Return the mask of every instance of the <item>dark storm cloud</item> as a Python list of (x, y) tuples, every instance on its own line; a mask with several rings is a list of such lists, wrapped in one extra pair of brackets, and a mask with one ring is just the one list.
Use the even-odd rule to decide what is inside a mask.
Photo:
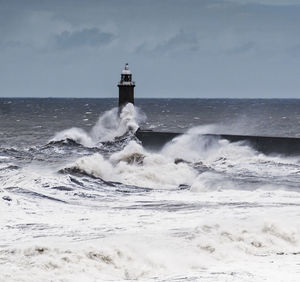
[[(136, 80), (138, 97), (279, 97), (286, 96), (295, 97), (300, 87), (300, 58), (299, 54), (300, 0), (144, 0), (113, 0), (109, 1), (95, 0), (54, 0), (50, 1), (40, 0), (0, 0), (0, 96), (71, 96), (114, 97), (116, 93), (115, 84), (119, 77), (119, 73), (124, 63), (129, 62)], [(176, 83), (179, 76), (183, 83)]]
[(114, 36), (112, 33), (104, 32), (99, 29), (94, 27), (95, 28), (85, 28), (83, 29), (70, 32), (71, 31), (64, 31), (60, 33), (61, 34), (55, 36), (55, 44), (58, 48), (65, 49), (84, 46), (90, 46), (95, 47), (104, 45), (108, 44), (113, 40)]

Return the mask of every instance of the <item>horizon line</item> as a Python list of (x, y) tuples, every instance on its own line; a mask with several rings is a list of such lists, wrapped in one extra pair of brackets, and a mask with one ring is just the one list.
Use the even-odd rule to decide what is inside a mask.
[[(155, 97), (135, 97), (135, 100), (142, 99), (155, 99), (159, 100), (168, 99), (183, 99), (187, 100), (198, 99), (225, 99), (246, 100), (275, 100), (273, 99), (282, 100), (299, 100), (300, 98), (292, 97), (288, 97), (283, 98), (279, 97), (261, 97), (257, 98), (249, 97), (244, 97), (240, 98), (236, 97), (188, 97), (161, 97), (163, 98)], [(11, 97), (0, 97), (0, 99), (114, 99), (118, 100), (118, 97), (54, 97), (56, 96), (52, 97), (51, 96), (47, 97), (36, 97), (24, 96), (26, 97), (18, 96), (15, 96)]]

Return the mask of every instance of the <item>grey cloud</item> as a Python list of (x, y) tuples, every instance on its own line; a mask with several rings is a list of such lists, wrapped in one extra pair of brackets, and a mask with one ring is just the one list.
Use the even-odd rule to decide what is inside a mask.
[(298, 44), (294, 46), (288, 50), (288, 52), (291, 56), (296, 58), (300, 58), (300, 44)]
[[(119, 0), (106, 1), (102, 0), (25, 0), (0, 0), (0, 75), (0, 95), (15, 96), (66, 96), (115, 97), (116, 91), (114, 82), (119, 79), (119, 72), (125, 62), (129, 62), (134, 73), (134, 78), (138, 83), (137, 94), (141, 97), (152, 97), (156, 95), (162, 97), (247, 97), (267, 97), (298, 96), (300, 68), (299, 34), (300, 22), (300, 5), (292, 5), (300, 0), (155, 0), (149, 1), (131, 0), (127, 1)], [(173, 84), (174, 78), (178, 76), (189, 83)], [(155, 81), (149, 80), (150, 75)]]
[(181, 31), (176, 34), (168, 39), (158, 43), (154, 47), (150, 47), (147, 43), (140, 44), (136, 50), (139, 53), (148, 52), (161, 54), (162, 53), (166, 53), (174, 51), (195, 51), (198, 49), (199, 43), (196, 34), (188, 33), (185, 32), (181, 30)]
[(95, 27), (93, 28), (87, 28), (71, 32), (69, 31), (65, 31), (55, 36), (55, 46), (61, 49), (67, 49), (76, 47), (89, 46), (95, 47), (109, 44), (114, 38), (114, 34), (108, 32), (104, 32), (99, 29)]
[(287, 6), (300, 5), (300, 1), (298, 0), (223, 0), (224, 2), (228, 2), (240, 4), (254, 4), (272, 6)]
[(227, 51), (227, 53), (232, 55), (239, 54), (243, 54), (248, 52), (254, 49), (255, 47), (255, 43), (251, 41), (245, 43), (235, 47)]
[(13, 48), (24, 47), (24, 45), (21, 41), (15, 40), (10, 40), (6, 41), (2, 41), (2, 43), (0, 40), (0, 48), (5, 48), (3, 49), (7, 48), (8, 49)]
[(38, 50), (31, 42), (27, 42), (19, 40), (0, 40), (0, 50), (3, 52), (9, 52), (7, 53), (18, 51), (16, 52), (28, 50), (33, 50), (37, 51)]

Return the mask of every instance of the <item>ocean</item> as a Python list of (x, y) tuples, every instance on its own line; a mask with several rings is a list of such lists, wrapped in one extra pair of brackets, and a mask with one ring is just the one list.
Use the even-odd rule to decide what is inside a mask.
[[(300, 156), (265, 155), (243, 142), (232, 143), (221, 139), (211, 144), (201, 134), (212, 133), (300, 137), (300, 100), (280, 99), (136, 99), (135, 106), (128, 104), (118, 118), (117, 99), (44, 99), (0, 98), (0, 281), (122, 281), (126, 280), (155, 281), (300, 281)], [(157, 151), (148, 151), (133, 134), (139, 127), (152, 130), (178, 132), (183, 133)]]

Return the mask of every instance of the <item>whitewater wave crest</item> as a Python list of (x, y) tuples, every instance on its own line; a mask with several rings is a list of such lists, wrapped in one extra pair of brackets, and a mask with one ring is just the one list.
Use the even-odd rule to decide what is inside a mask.
[(90, 132), (86, 132), (86, 131), (80, 128), (75, 127), (58, 132), (49, 142), (51, 143), (65, 141), (68, 139), (87, 147), (101, 146), (102, 142), (114, 141), (115, 138), (123, 136), (126, 134), (134, 134), (139, 127), (139, 123), (146, 121), (146, 116), (141, 110), (130, 103), (123, 107), (121, 112), (118, 115), (119, 108), (114, 108), (106, 112), (100, 116), (97, 122)]
[[(226, 140), (200, 134), (196, 134), (200, 129), (193, 129), (193, 135), (189, 132), (176, 138), (164, 146), (160, 151), (154, 152), (148, 151), (140, 144), (133, 140), (128, 143), (123, 149), (105, 157), (98, 153), (85, 157), (80, 158), (66, 167), (89, 174), (94, 177), (98, 177), (108, 181), (119, 181), (125, 184), (153, 188), (168, 188), (189, 187), (193, 191), (205, 191), (231, 189), (250, 189), (267, 188), (276, 189), (287, 185), (286, 178), (293, 185), (293, 175), (297, 175), (300, 169), (298, 158), (285, 158), (278, 156), (267, 156), (259, 153), (242, 142), (231, 143)], [(266, 168), (269, 172), (266, 178)], [(297, 178), (294, 183), (297, 184)]]

